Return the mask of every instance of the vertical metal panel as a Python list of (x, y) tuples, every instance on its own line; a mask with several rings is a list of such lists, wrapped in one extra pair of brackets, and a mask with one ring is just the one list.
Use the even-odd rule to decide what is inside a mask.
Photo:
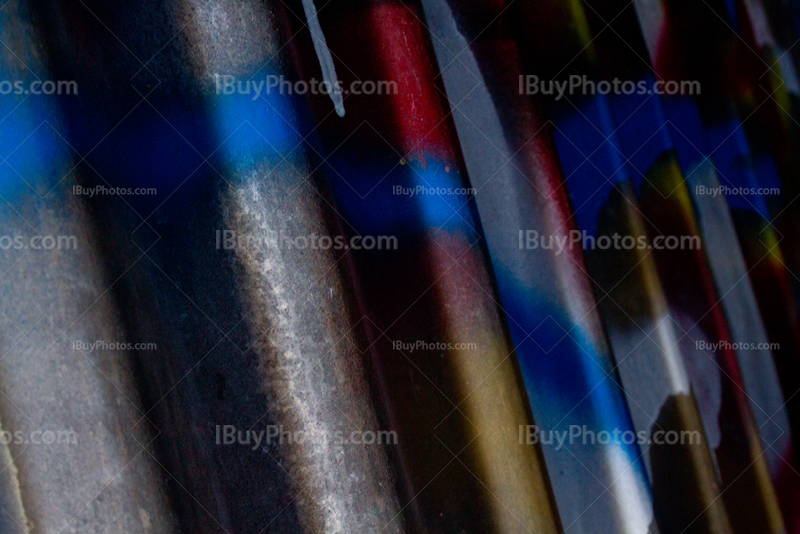
[[(5, 438), (3, 473), (12, 483), (3, 487), (3, 532), (175, 532), (175, 521), (168, 502), (160, 468), (143, 448), (153, 439), (137, 390), (131, 351), (95, 347), (95, 351), (76, 344), (102, 342), (114, 345), (131, 341), (122, 330), (118, 307), (106, 292), (109, 282), (102, 271), (101, 235), (96, 231), (85, 203), (73, 193), (79, 159), (63, 135), (65, 127), (58, 103), (77, 100), (77, 96), (20, 95), (6, 94), (0, 97), (3, 166), (0, 171), (2, 235), (20, 245), (4, 246), (0, 258), (0, 289), (2, 296), (0, 343), (0, 418), (13, 439)], [(49, 79), (42, 27), (35, 22), (30, 3), (13, 1), (1, 10), (3, 51), (0, 55), (0, 75), (5, 80), (31, 81)]]
[[(115, 297), (126, 303), (125, 326), (136, 337), (158, 343), (158, 353), (138, 356), (147, 410), (160, 433), (153, 443), (154, 454), (165, 467), (182, 530), (196, 532), (401, 532), (403, 528), (383, 446), (335, 442), (336, 434), (379, 431), (372, 406), (352, 298), (333, 250), (283, 246), (275, 236), (334, 235), (336, 225), (297, 128), (303, 128), (304, 104), (291, 96), (271, 95), (268, 101), (217, 92), (215, 75), (248, 78), (258, 73), (280, 75), (287, 71), (279, 53), (284, 44), (267, 6), (259, 2), (215, 2), (209, 5), (189, 1), (110, 8), (98, 2), (78, 8), (58, 4), (48, 16), (56, 43), (66, 43), (73, 33), (97, 35), (83, 50), (65, 46), (57, 58), (85, 89), (80, 107), (70, 110), (70, 134), (82, 152), (98, 147), (87, 159), (97, 174), (86, 178), (83, 185), (156, 186), (156, 198), (95, 198), (91, 206), (107, 238), (105, 250)], [(221, 438), (230, 424), (240, 437), (250, 430), (263, 434), (276, 428), (296, 435), (298, 439), (227, 444)], [(133, 86), (116, 94), (106, 88)]]
[[(568, 180), (579, 221), (592, 237), (622, 233), (638, 226), (652, 239), (661, 234), (683, 236), (700, 235), (669, 137), (663, 130), (663, 113), (656, 100), (644, 93), (580, 97), (577, 111), (568, 99), (553, 105), (553, 118), (559, 131), (556, 141), (566, 160)], [(782, 529), (773, 490), (766, 473), (756, 429), (738, 374), (738, 365), (731, 350), (716, 350), (711, 358), (694, 347), (696, 339), (729, 340), (724, 317), (715, 306), (717, 300), (702, 251), (666, 251), (653, 248), (652, 252), (670, 312), (674, 337), (687, 365), (687, 374), (695, 392), (700, 395), (700, 411), (723, 485), (723, 498), (730, 504), (745, 498), (743, 487), (747, 485), (760, 496), (763, 514), (756, 520), (753, 515), (734, 517), (734, 527), (747, 529), (754, 520), (763, 528)], [(607, 80), (618, 79), (640, 81), (652, 88), (652, 78), (637, 51), (644, 49), (643, 43), (631, 45), (618, 31), (635, 13), (600, 2), (587, 3), (585, 24), (596, 34), (592, 41), (583, 41), (596, 50), (597, 60), (584, 53), (585, 74)], [(614, 262), (605, 261), (596, 268), (600, 277), (612, 274)], [(691, 276), (681, 276), (672, 269), (675, 260), (691, 272)], [(594, 154), (593, 169), (584, 167), (585, 154)], [(615, 31), (605, 34), (601, 31), (613, 17)], [(594, 255), (600, 263), (609, 253), (589, 253), (590, 265)], [(608, 288), (625, 278), (626, 268), (616, 276)], [(632, 226), (624, 220), (631, 217), (640, 221)], [(729, 514), (738, 508), (729, 506)]]
[[(596, 532), (782, 532), (770, 474), (790, 529), (796, 529), (799, 488), (794, 466), (800, 338), (798, 260), (798, 85), (792, 74), (800, 9), (776, 0), (626, 3), (613, 1), (299, 0), (145, 0), (141, 2), (13, 0), (0, 6), (0, 293), (0, 532)], [(577, 73), (651, 84), (659, 75), (702, 79), (700, 97), (524, 95), (527, 72), (546, 78)], [(700, 251), (580, 250), (583, 244), (617, 233), (651, 242), (660, 232), (702, 236)], [(730, 178), (736, 185), (780, 187), (783, 194), (765, 198), (706, 197), (683, 185), (714, 187)], [(12, 91), (37, 79), (76, 81), (79, 94), (55, 96)], [(778, 351), (698, 350), (695, 341), (778, 343)], [(700, 444), (653, 444), (656, 431), (700, 432)], [(341, 82), (344, 92), (319, 92), (319, 82)], [(587, 444), (586, 435), (605, 432), (611, 441)], [(352, 442), (354, 433), (370, 433), (378, 442)], [(39, 248), (45, 235), (68, 247)], [(531, 248), (529, 230), (541, 239)]]
[[(656, 532), (650, 490), (639, 448), (633, 443), (623, 441), (622, 435), (635, 433), (601, 324), (579, 241), (574, 243), (576, 228), (552, 138), (552, 130), (532, 101), (518, 91), (524, 53), (512, 34), (514, 11), (506, 2), (472, 2), (425, 0), (425, 10), (470, 177), (502, 298), (541, 438), (563, 524), (571, 532)], [(587, 443), (570, 435), (576, 432), (610, 432), (616, 437), (608, 443)], [(527, 248), (528, 231), (567, 247)], [(554, 432), (569, 440), (550, 439)]]
[[(783, 528), (755, 423), (745, 391), (728, 327), (704, 250), (688, 250), (683, 247), (679, 250), (654, 249), (654, 255), (672, 314), (683, 332), (684, 352), (693, 388), (701, 397), (701, 412), (708, 435), (715, 442), (713, 449), (722, 484), (722, 497), (725, 501), (735, 529), (750, 531), (755, 528), (782, 532)], [(611, 102), (623, 153), (634, 174), (633, 181), (637, 186), (642, 214), (652, 235), (701, 236), (694, 208), (676, 157), (674, 144), (665, 125), (664, 113), (657, 98), (644, 96), (613, 98)], [(614, 22), (615, 31), (597, 39), (601, 57), (611, 68), (607, 75), (627, 76), (624, 68), (644, 70), (646, 79), (652, 80), (651, 70), (641, 56), (646, 50), (640, 37), (635, 45), (636, 54), (630, 45), (631, 37), (637, 37), (635, 12), (629, 9)], [(599, 30), (609, 18), (619, 13), (622, 4), (613, 2), (588, 2), (592, 7), (594, 26)], [(705, 339), (720, 343), (710, 351), (689, 346)], [(718, 411), (704, 410), (706, 401), (713, 403)], [(747, 514), (739, 512), (746, 501), (751, 507)], [(757, 495), (757, 513), (753, 513), (753, 494)], [(701, 393), (710, 383), (709, 397)], [(713, 383), (717, 379), (720, 388), (716, 394)], [(676, 262), (682, 267), (680, 272), (673, 269)]]
[[(725, 200), (725, 194), (712, 195), (702, 191), (719, 190), (723, 183), (728, 186), (742, 181), (736, 174), (744, 172), (753, 177), (753, 169), (739, 167), (732, 162), (724, 145), (715, 144), (709, 149), (700, 112), (691, 96), (663, 96), (666, 116), (675, 132), (676, 148), (698, 215), (698, 221), (706, 238), (706, 249), (731, 332), (733, 342), (742, 347), (768, 347), (771, 340), (760, 317), (754, 285), (748, 276), (754, 265), (748, 266), (738, 240), (734, 216)], [(796, 487), (800, 480), (793, 473), (793, 437), (772, 350), (757, 348), (736, 351), (746, 389), (758, 427), (787, 526), (794, 524)], [(666, 24), (664, 9), (660, 2), (637, 2), (636, 7), (653, 64), (668, 80), (683, 63), (677, 51), (667, 54), (659, 44), (676, 38)], [(716, 165), (721, 165), (728, 171), (721, 180)], [(747, 183), (754, 186), (757, 182), (752, 177)]]
[[(394, 461), (406, 482), (399, 487), (410, 531), (554, 532), (560, 530), (538, 448), (519, 445), (519, 427), (532, 424), (517, 364), (497, 300), (474, 204), (460, 189), (469, 186), (455, 133), (438, 78), (438, 69), (421, 10), (417, 3), (392, 1), (332, 4), (318, 12), (320, 27), (344, 88), (355, 80), (394, 81), (398, 90), (390, 94), (352, 95), (343, 100), (344, 116), (335, 115), (332, 99), (322, 94), (313, 98), (327, 174), (337, 201), (336, 206), (349, 235), (397, 235), (397, 250), (351, 250), (349, 259), (355, 274), (364, 322), (371, 342), (370, 353), (387, 408), (385, 422), (400, 435)], [(304, 70), (304, 80), (319, 79), (322, 69), (307, 32), (293, 41)], [(292, 34), (304, 24), (298, 2), (287, 4), (286, 14)], [(420, 341), (445, 347), (411, 351), (402, 345)], [(442, 190), (431, 194), (396, 194), (418, 186)], [(472, 344), (473, 348), (459, 348), (459, 343)]]
[[(730, 194), (727, 199), (730, 215), (723, 202), (724, 195), (715, 198), (695, 196), (695, 202), (701, 214), (700, 221), (707, 226), (713, 225), (713, 241), (708, 240), (709, 253), (735, 341), (761, 344), (768, 341), (778, 345), (771, 351), (784, 395), (776, 396), (771, 362), (762, 359), (771, 355), (764, 352), (740, 351), (738, 355), (744, 378), (764, 440), (771, 445), (765, 450), (787, 523), (797, 525), (795, 457), (789, 426), (796, 431), (795, 391), (796, 329), (791, 326), (797, 321), (797, 311), (791, 291), (789, 260), (781, 253), (795, 241), (791, 235), (783, 235), (773, 224), (772, 216), (781, 200), (759, 195)], [(669, 22), (682, 7), (676, 4), (670, 12), (658, 4), (647, 5), (639, 10), (662, 14), (642, 27), (653, 46), (654, 64), (660, 71), (697, 78), (703, 82), (704, 96), (696, 97), (700, 116), (692, 103), (674, 102), (667, 109), (674, 124), (690, 142), (702, 146), (703, 139), (712, 148), (711, 159), (723, 185), (733, 188), (757, 188), (780, 185), (772, 157), (764, 152), (763, 143), (759, 153), (751, 151), (751, 135), (742, 123), (760, 119), (749, 114), (743, 122), (731, 102), (740, 85), (731, 84), (710, 45), (695, 46), (691, 28), (682, 30)], [(704, 7), (705, 17), (694, 18), (718, 40), (736, 39), (732, 29), (718, 27), (721, 21)], [(728, 245), (731, 223), (721, 216), (729, 217), (739, 236), (746, 269), (735, 261), (739, 247)], [(757, 301), (764, 318), (764, 325), (741, 310), (753, 308), (753, 296)], [(673, 43), (669, 52), (657, 42)], [(715, 186), (716, 179), (711, 178), (705, 186)], [(714, 30), (730, 36), (717, 38)], [(694, 176), (695, 185), (702, 185), (700, 177)], [(703, 216), (704, 209), (709, 211), (715, 217)], [(751, 279), (754, 296), (748, 295)], [(748, 273), (750, 280), (741, 278)]]

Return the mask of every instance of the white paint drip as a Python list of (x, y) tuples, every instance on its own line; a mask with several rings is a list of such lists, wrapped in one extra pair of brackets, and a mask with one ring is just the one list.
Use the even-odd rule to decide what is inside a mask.
[(317, 16), (317, 11), (313, 0), (303, 0), (302, 4), (304, 9), (315, 50), (319, 59), (323, 77), (329, 88), (328, 92), (334, 104), (337, 115), (344, 118), (345, 112), (342, 93), (334, 89), (338, 86), (338, 78), (336, 74), (335, 67)]

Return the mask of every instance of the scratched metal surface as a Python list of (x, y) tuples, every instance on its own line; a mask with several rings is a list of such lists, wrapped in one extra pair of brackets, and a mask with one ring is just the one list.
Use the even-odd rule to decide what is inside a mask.
[[(88, 3), (85, 7), (53, 2), (38, 14), (49, 31), (50, 59), (60, 75), (76, 79), (83, 90), (60, 124), (79, 155), (88, 153), (79, 182), (86, 188), (100, 184), (157, 187), (157, 198), (94, 197), (77, 233), (88, 240), (102, 229), (102, 242), (96, 246), (104, 261), (87, 259), (99, 280), (117, 282), (105, 296), (106, 310), (96, 304), (92, 311), (126, 329), (129, 338), (158, 344), (155, 353), (139, 353), (136, 358), (147, 418), (138, 427), (156, 435), (139, 441), (149, 446), (140, 463), (157, 456), (167, 472), (150, 475), (163, 487), (165, 480), (183, 532), (256, 532), (260, 530), (320, 532), (401, 531), (398, 506), (382, 448), (331, 444), (318, 437), (324, 433), (377, 430), (346, 286), (332, 251), (280, 250), (269, 245), (270, 231), (293, 235), (330, 234), (336, 230), (300, 136), (293, 129), (301, 120), (290, 97), (267, 102), (215, 94), (214, 72), (247, 77), (261, 68), (282, 72), (282, 61), (273, 58), (281, 44), (268, 9), (260, 3), (215, 2), (213, 6), (185, 2), (119, 7)], [(219, 446), (217, 425), (235, 425), (240, 431), (276, 425), (311, 434), (304, 442), (261, 447)], [(130, 522), (146, 516), (134, 508), (139, 492), (153, 501), (162, 494), (132, 480), (137, 493), (115, 506), (133, 519), (107, 517), (92, 521), (110, 532), (148, 530)], [(255, 245), (217, 251), (214, 231), (223, 229), (250, 237)], [(57, 502), (37, 488), (23, 485), (23, 498), (41, 498), (44, 508), (55, 515)], [(107, 454), (83, 447), (83, 457), (62, 464), (76, 470)], [(50, 490), (75, 503), (92, 497), (51, 483)], [(168, 529), (167, 509), (148, 511), (151, 524)], [(83, 402), (105, 390), (106, 385), (88, 383)], [(119, 333), (87, 332), (81, 339), (117, 339)], [(64, 297), (76, 310), (95, 294), (84, 290), (85, 298)], [(94, 272), (84, 265), (66, 265), (55, 272)], [(22, 456), (17, 462), (21, 479), (31, 476)], [(74, 202), (66, 181), (58, 198)], [(3, 280), (26, 292), (30, 289), (7, 275)], [(136, 420), (117, 423), (124, 437)], [(29, 376), (19, 387), (37, 378), (52, 386), (43, 376)], [(80, 47), (64, 47), (78, 35)], [(82, 439), (90, 440), (88, 430), (77, 429)], [(113, 415), (122, 408), (103, 407)], [(120, 435), (110, 443), (126, 444)], [(107, 309), (116, 300), (119, 312)], [(53, 268), (40, 260), (39, 269)]]

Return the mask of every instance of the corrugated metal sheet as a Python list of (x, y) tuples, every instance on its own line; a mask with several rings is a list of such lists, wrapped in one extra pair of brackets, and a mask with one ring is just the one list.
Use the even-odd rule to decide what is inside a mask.
[(375, 533), (800, 533), (800, 475), (797, 471), (800, 260), (798, 205), (800, 9), (791, 1), (590, 0), (148, 0), (132, 3), (85, 0), (9, 0), (0, 10), (0, 532)]

